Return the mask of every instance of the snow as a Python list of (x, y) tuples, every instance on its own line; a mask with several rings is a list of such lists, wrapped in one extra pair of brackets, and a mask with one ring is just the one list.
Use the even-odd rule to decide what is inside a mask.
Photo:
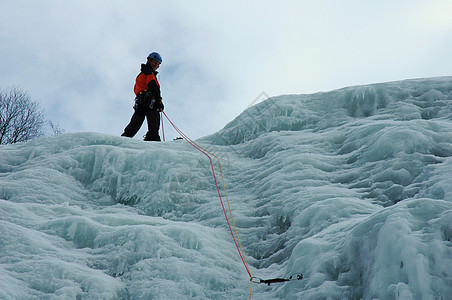
[[(303, 273), (304, 279), (268, 285), (253, 283), (251, 299), (452, 299), (452, 76), (359, 86), (308, 95), (284, 95), (271, 98), (248, 109), (218, 132), (196, 142), (220, 157), (233, 216), (251, 273), (258, 278), (269, 279)], [(250, 280), (227, 226), (213, 179), (209, 159), (183, 140), (155, 143), (95, 133), (73, 133), (0, 147), (0, 299), (248, 299)]]

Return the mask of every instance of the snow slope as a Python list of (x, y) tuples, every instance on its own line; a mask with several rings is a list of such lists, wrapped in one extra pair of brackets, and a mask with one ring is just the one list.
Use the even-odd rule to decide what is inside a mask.
[[(452, 299), (452, 76), (351, 87), (324, 93), (273, 97), (248, 109), (217, 133), (196, 142), (221, 157), (228, 194), (240, 238), (253, 275), (260, 278), (286, 277), (301, 272), (305, 279), (269, 285), (253, 284), (252, 299)], [(207, 157), (183, 141), (155, 143), (93, 133), (77, 133), (39, 139), (31, 142), (0, 147), (0, 299), (247, 299), (250, 287), (249, 278), (227, 227)]]

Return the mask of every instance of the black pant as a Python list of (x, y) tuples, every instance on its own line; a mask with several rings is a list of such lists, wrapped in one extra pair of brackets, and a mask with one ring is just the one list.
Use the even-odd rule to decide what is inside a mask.
[(138, 101), (134, 107), (135, 111), (129, 123), (124, 130), (122, 136), (132, 137), (138, 132), (141, 127), (143, 123), (145, 118), (147, 119), (148, 131), (144, 139), (146, 141), (160, 141), (159, 131), (160, 121), (160, 114), (157, 110), (149, 108), (150, 101), (143, 100), (142, 101)]

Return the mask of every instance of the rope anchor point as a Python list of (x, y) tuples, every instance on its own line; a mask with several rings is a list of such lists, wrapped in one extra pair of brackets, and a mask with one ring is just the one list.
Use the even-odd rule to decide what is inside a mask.
[(269, 286), (273, 283), (278, 283), (290, 281), (295, 280), (299, 280), (303, 279), (303, 275), (302, 273), (298, 273), (298, 274), (291, 275), (290, 277), (286, 278), (278, 278), (268, 279), (264, 279), (257, 277), (254, 276), (250, 278), (251, 281), (255, 283), (263, 283), (268, 285)]

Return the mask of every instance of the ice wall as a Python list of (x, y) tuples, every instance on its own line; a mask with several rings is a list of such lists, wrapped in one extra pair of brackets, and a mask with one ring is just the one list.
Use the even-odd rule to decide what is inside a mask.
[[(253, 275), (263, 278), (280, 277), (302, 272), (305, 279), (267, 286), (254, 284), (251, 299), (448, 299), (452, 293), (452, 158), (452, 76), (352, 87), (324, 93), (273, 97), (247, 110), (217, 133), (199, 140), (200, 144), (221, 157), (228, 193), (241, 241)], [(41, 139), (26, 143), (0, 147), (0, 299), (244, 299), (248, 297), (249, 280), (227, 228), (213, 180), (208, 159), (183, 141), (152, 143), (94, 133), (76, 133)]]

